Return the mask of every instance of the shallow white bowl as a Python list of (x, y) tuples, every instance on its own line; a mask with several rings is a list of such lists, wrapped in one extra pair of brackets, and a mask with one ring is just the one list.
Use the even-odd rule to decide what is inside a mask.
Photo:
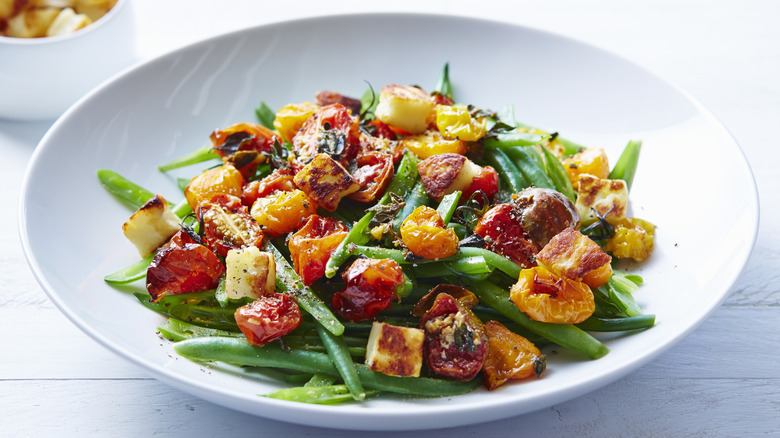
[[(697, 327), (724, 300), (748, 259), (757, 232), (758, 204), (752, 173), (736, 142), (706, 109), (672, 86), (631, 63), (593, 47), (541, 31), (494, 22), (433, 15), (382, 14), (328, 17), (275, 24), (233, 33), (183, 48), (134, 68), (96, 90), (60, 118), (42, 140), (30, 164), (21, 197), (20, 232), (30, 266), (49, 296), (76, 325), (107, 347), (148, 370), (163, 381), (208, 400), (246, 412), (290, 422), (338, 428), (399, 430), (441, 427), (488, 421), (533, 411), (587, 393), (622, 377), (658, 356)], [(592, 362), (562, 350), (552, 355), (545, 375), (489, 393), (481, 389), (468, 395), (440, 399), (380, 398), (344, 407), (304, 405), (257, 397), (277, 387), (275, 382), (248, 379), (242, 370), (214, 366), (207, 368), (177, 357), (169, 344), (158, 339), (154, 328), (164, 319), (139, 305), (129, 293), (106, 286), (103, 276), (138, 259), (134, 248), (123, 238), (120, 227), (131, 213), (101, 188), (95, 176), (96, 168), (112, 169), (176, 202), (181, 197), (174, 178), (157, 172), (154, 167), (208, 143), (208, 135), (214, 129), (254, 119), (253, 108), (263, 99), (273, 108), (310, 99), (317, 91), (328, 89), (355, 96), (362, 94), (368, 81), (377, 88), (386, 83), (419, 84), (431, 90), (445, 61), (449, 61), (457, 100), (493, 110), (514, 103), (518, 119), (590, 146), (604, 146), (614, 161), (629, 139), (644, 140), (639, 169), (631, 194), (635, 215), (657, 223), (656, 249), (650, 260), (636, 269), (647, 281), (636, 297), (647, 313), (658, 315), (655, 328), (629, 336), (604, 338), (612, 353)]]
[(57, 118), (71, 105), (90, 90), (114, 74), (129, 66), (137, 60), (135, 52), (135, 30), (133, 13), (130, 0), (118, 0), (117, 4), (105, 15), (88, 26), (70, 34), (62, 36), (30, 39), (22, 38), (0, 37), (0, 118), (19, 120), (47, 120)]

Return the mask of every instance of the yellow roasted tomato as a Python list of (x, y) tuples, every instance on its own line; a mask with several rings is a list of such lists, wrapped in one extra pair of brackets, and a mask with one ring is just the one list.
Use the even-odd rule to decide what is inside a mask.
[(208, 170), (193, 178), (185, 189), (184, 193), (188, 203), (193, 211), (197, 211), (198, 206), (200, 202), (211, 198), (215, 195), (221, 194), (241, 197), (243, 187), (245, 180), (241, 173), (231, 165), (227, 164), (222, 166)]
[(591, 316), (595, 310), (595, 303), (592, 291), (585, 283), (558, 276), (542, 267), (534, 267), (521, 271), (518, 281), (510, 290), (510, 298), (520, 310), (536, 321), (551, 323), (569, 323), (574, 324), (582, 322)]
[(250, 214), (261, 227), (264, 233), (271, 237), (275, 237), (292, 231), (299, 227), (303, 220), (315, 213), (318, 205), (302, 191), (297, 189), (292, 191), (278, 191), (269, 196), (256, 200), (253, 205)]
[(450, 257), (457, 252), (458, 238), (452, 229), (446, 228), (442, 218), (436, 210), (427, 206), (420, 206), (413, 211), (404, 221), (400, 229), (401, 238), (404, 245), (415, 254), (426, 259), (434, 259)]
[(497, 321), (489, 321), (485, 323), (485, 328), (488, 339), (488, 353), (483, 365), (483, 384), (489, 390), (494, 390), (509, 380), (517, 380), (535, 376), (539, 377), (546, 368), (546, 358), (534, 344), (522, 336), (513, 332)]
[(471, 116), (467, 107), (458, 105), (456, 106), (436, 105), (436, 126), (444, 137), (448, 139), (457, 139), (465, 141), (476, 141), (483, 137), (486, 133), (486, 117), (479, 117), (475, 118)]
[(318, 108), (316, 104), (309, 102), (294, 104), (290, 104), (279, 109), (273, 123), (274, 127), (283, 139), (287, 142), (291, 142), (294, 136), (303, 125), (305, 121), (311, 117)]
[(643, 261), (648, 258), (654, 246), (654, 231), (655, 227), (651, 222), (636, 218), (626, 218), (619, 222), (615, 227), (615, 233), (613, 237), (608, 240), (604, 248), (618, 258), (630, 258), (638, 262)]

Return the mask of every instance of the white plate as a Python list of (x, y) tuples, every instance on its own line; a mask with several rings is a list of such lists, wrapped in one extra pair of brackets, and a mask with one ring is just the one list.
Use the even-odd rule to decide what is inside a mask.
[[(36, 150), (25, 179), (20, 211), (20, 232), (29, 264), (48, 295), (80, 328), (107, 347), (148, 370), (163, 381), (208, 400), (249, 413), (296, 423), (338, 428), (392, 430), (443, 427), (487, 421), (537, 410), (581, 395), (619, 379), (659, 355), (697, 327), (724, 300), (748, 259), (757, 232), (758, 204), (752, 173), (736, 142), (709, 112), (677, 89), (627, 61), (584, 44), (536, 30), (488, 21), (428, 15), (358, 15), (311, 19), (270, 25), (233, 33), (187, 47), (140, 65), (92, 92), (58, 120)], [(436, 399), (379, 398), (360, 404), (333, 407), (297, 404), (257, 397), (275, 387), (273, 382), (260, 382), (177, 358), (154, 332), (162, 318), (138, 304), (132, 295), (105, 285), (101, 277), (138, 259), (134, 248), (123, 238), (120, 227), (131, 213), (98, 185), (95, 169), (110, 168), (176, 202), (181, 196), (173, 179), (156, 171), (155, 166), (208, 143), (208, 135), (214, 129), (254, 119), (253, 108), (263, 99), (273, 108), (313, 98), (317, 91), (328, 89), (359, 97), (369, 82), (377, 88), (386, 83), (419, 84), (431, 90), (445, 61), (450, 62), (457, 100), (492, 109), (515, 103), (518, 119), (587, 145), (606, 147), (613, 161), (630, 138), (645, 141), (631, 196), (635, 215), (657, 223), (656, 249), (649, 261), (637, 269), (647, 282), (636, 297), (647, 313), (657, 314), (657, 326), (647, 331), (606, 341), (612, 353), (593, 362), (562, 351), (551, 358), (545, 377), (507, 386), (491, 393), (481, 389), (465, 396)]]

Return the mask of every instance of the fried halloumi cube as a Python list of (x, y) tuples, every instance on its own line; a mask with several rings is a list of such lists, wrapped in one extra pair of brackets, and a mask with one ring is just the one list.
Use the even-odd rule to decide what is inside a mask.
[(446, 153), (429, 157), (419, 162), (417, 168), (426, 191), (429, 195), (438, 201), (445, 195), (458, 191), (462, 191), (470, 186), (475, 177), (482, 171), (482, 168), (464, 156), (453, 153)]
[(435, 117), (433, 112), (435, 103), (429, 94), (417, 87), (390, 84), (383, 87), (380, 94), (379, 103), (375, 111), (376, 118), (390, 126), (402, 129), (412, 134), (419, 134), (424, 132)]
[(308, 164), (295, 175), (294, 182), (298, 187), (319, 205), (329, 211), (335, 211), (341, 199), (346, 196), (359, 190), (360, 186), (352, 177), (342, 165), (325, 153), (320, 153)]
[(234, 299), (246, 297), (255, 298), (275, 292), (276, 266), (272, 253), (264, 252), (254, 246), (249, 246), (241, 249), (234, 249), (229, 251), (226, 258), (225, 290), (228, 297)]
[(583, 282), (592, 288), (601, 286), (607, 282), (612, 272), (610, 263), (612, 258), (602, 250), (600, 246), (588, 237), (573, 229), (567, 228), (552, 238), (549, 242), (536, 256), (536, 260), (539, 265), (560, 276)]
[(131, 216), (122, 226), (124, 234), (136, 247), (142, 257), (148, 256), (165, 243), (174, 235), (181, 230), (179, 218), (170, 210), (168, 203), (162, 196), (156, 195), (148, 201)]
[(626, 184), (623, 180), (617, 180), (601, 179), (589, 174), (581, 174), (579, 178), (579, 186), (576, 207), (580, 215), (582, 225), (587, 226), (599, 220), (597, 214), (611, 224), (616, 224), (626, 217), (628, 202), (628, 192)]
[(47, 29), (46, 36), (49, 37), (58, 36), (68, 34), (85, 27), (92, 23), (92, 21), (86, 14), (78, 14), (71, 8), (66, 8), (61, 10), (57, 16)]
[(379, 322), (373, 322), (372, 327), (367, 344), (365, 364), (371, 369), (389, 375), (407, 377), (418, 377), (422, 368), (423, 358), (423, 344), (425, 336), (423, 330), (416, 328), (395, 326)]

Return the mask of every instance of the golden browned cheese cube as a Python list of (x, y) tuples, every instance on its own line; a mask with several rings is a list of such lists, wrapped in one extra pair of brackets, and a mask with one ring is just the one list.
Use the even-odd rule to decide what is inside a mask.
[(342, 198), (360, 189), (360, 185), (355, 181), (342, 165), (325, 153), (320, 153), (308, 164), (295, 175), (294, 182), (298, 187), (319, 205), (329, 211), (335, 211)]
[(536, 256), (537, 263), (555, 274), (583, 282), (592, 288), (598, 287), (606, 283), (612, 272), (610, 263), (612, 258), (602, 250), (600, 246), (588, 237), (573, 229), (567, 228), (552, 238), (549, 242)]
[(434, 118), (433, 112), (435, 104), (431, 96), (418, 87), (391, 84), (383, 87), (380, 94), (379, 103), (375, 111), (376, 118), (390, 126), (399, 128), (412, 134), (418, 134), (425, 131)]
[(142, 257), (148, 256), (165, 243), (181, 229), (179, 218), (170, 210), (168, 203), (162, 196), (156, 195), (135, 212), (122, 226), (124, 235), (135, 245)]
[(431, 156), (419, 162), (417, 168), (426, 191), (430, 196), (438, 201), (444, 196), (448, 194), (466, 189), (480, 172), (481, 168), (463, 155), (452, 153), (446, 153), (432, 156)]
[(617, 180), (601, 179), (588, 174), (579, 175), (579, 186), (576, 206), (581, 218), (581, 225), (586, 226), (598, 221), (596, 213), (604, 218), (608, 222), (614, 225), (626, 217), (628, 205), (628, 190), (624, 180)]
[(400, 327), (374, 321), (367, 344), (365, 364), (371, 369), (389, 375), (407, 377), (418, 377), (422, 368), (424, 333), (421, 329), (410, 327)]
[(275, 292), (276, 270), (274, 256), (270, 253), (264, 252), (254, 246), (249, 246), (241, 249), (234, 249), (229, 251), (226, 258), (225, 290), (228, 297), (234, 299), (246, 297), (255, 298)]

